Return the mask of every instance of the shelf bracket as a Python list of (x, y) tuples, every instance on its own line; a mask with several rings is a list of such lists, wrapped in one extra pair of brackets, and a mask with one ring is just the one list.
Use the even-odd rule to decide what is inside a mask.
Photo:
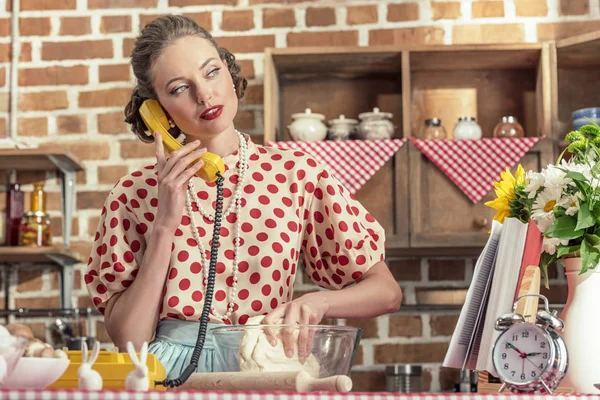
[(63, 239), (65, 248), (69, 248), (70, 242), (74, 203), (74, 194), (76, 174), (67, 164), (57, 157), (48, 154), (49, 159), (57, 166), (61, 185), (61, 205), (63, 216)]
[(72, 298), (74, 282), (74, 267), (75, 263), (70, 259), (56, 254), (48, 254), (47, 257), (56, 264), (58, 265), (60, 298), (61, 308), (66, 309), (72, 308)]

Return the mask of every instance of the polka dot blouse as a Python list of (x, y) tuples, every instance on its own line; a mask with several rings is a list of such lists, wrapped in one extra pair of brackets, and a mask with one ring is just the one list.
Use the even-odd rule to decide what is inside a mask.
[[(385, 235), (382, 227), (327, 170), (312, 157), (301, 151), (277, 149), (255, 145), (247, 135), (248, 145), (248, 169), (243, 189), (241, 215), (231, 212), (222, 222), (213, 304), (217, 313), (223, 315), (227, 310), (229, 288), (233, 285), (232, 269), (237, 218), (241, 218), (237, 292), (231, 320), (210, 316), (210, 322), (244, 324), (249, 317), (266, 314), (291, 299), (299, 260), (303, 260), (306, 273), (315, 284), (328, 289), (340, 289), (352, 283), (376, 263), (384, 259)], [(156, 166), (152, 164), (121, 178), (109, 194), (104, 205), (85, 274), (85, 282), (96, 307), (102, 312), (111, 296), (126, 289), (135, 279), (152, 232), (158, 204)], [(200, 253), (185, 206), (181, 222), (174, 235), (170, 263), (160, 313), (160, 319), (199, 320), (203, 305), (203, 274)], [(223, 194), (225, 211), (229, 206), (236, 188), (239, 156), (237, 152), (223, 158), (226, 168)], [(193, 182), (203, 209), (214, 215), (216, 186), (194, 176)], [(191, 203), (200, 238), (209, 259), (213, 222), (199, 213), (197, 204)]]

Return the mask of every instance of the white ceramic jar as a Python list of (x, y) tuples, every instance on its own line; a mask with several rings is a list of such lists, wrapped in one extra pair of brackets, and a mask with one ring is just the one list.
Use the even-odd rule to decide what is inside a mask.
[(477, 123), (474, 117), (470, 116), (463, 116), (458, 118), (458, 122), (453, 130), (453, 139), (480, 139), (482, 136), (482, 129)]
[(391, 120), (394, 114), (387, 112), (381, 112), (379, 108), (375, 107), (372, 112), (367, 112), (359, 114), (359, 118), (361, 121), (358, 127), (358, 135), (359, 139), (374, 140), (389, 139), (393, 136), (394, 130), (394, 126)]
[(327, 135), (327, 126), (323, 123), (325, 116), (321, 114), (313, 113), (310, 108), (306, 108), (304, 113), (300, 113), (292, 114), (293, 122), (288, 127), (290, 134), (295, 141), (317, 141), (324, 140)]
[(328, 138), (331, 140), (346, 140), (350, 138), (350, 136), (356, 132), (356, 128), (359, 122), (355, 119), (346, 118), (344, 114), (341, 114), (337, 119), (333, 119), (328, 122), (330, 126), (328, 132)]

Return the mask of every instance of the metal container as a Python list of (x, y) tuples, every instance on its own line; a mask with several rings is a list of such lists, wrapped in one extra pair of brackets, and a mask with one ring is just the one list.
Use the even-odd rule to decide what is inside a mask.
[(68, 350), (82, 350), (82, 345), (84, 341), (86, 342), (88, 349), (92, 349), (92, 348), (96, 340), (95, 338), (91, 337), (73, 337), (66, 340)]
[(397, 364), (386, 367), (386, 387), (388, 392), (415, 393), (423, 392), (423, 383), (422, 368), (420, 365), (408, 364)]

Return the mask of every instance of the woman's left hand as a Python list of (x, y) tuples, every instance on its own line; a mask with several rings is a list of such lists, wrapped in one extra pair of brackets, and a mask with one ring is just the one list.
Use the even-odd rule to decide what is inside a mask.
[[(317, 291), (313, 293), (309, 293), (290, 302), (281, 305), (265, 317), (262, 322), (264, 324), (278, 324), (281, 320), (284, 325), (315, 325), (319, 324), (329, 309), (329, 306), (325, 296)], [(309, 328), (305, 326), (299, 328), (297, 344), (299, 360), (303, 363), (311, 353), (314, 334), (314, 328)], [(295, 342), (294, 344), (294, 333), (298, 328), (290, 327), (284, 327), (282, 330), (282, 340), (284, 349), (287, 357), (291, 359), (294, 355)], [(274, 329), (264, 329), (271, 345), (276, 345), (276, 334)]]

